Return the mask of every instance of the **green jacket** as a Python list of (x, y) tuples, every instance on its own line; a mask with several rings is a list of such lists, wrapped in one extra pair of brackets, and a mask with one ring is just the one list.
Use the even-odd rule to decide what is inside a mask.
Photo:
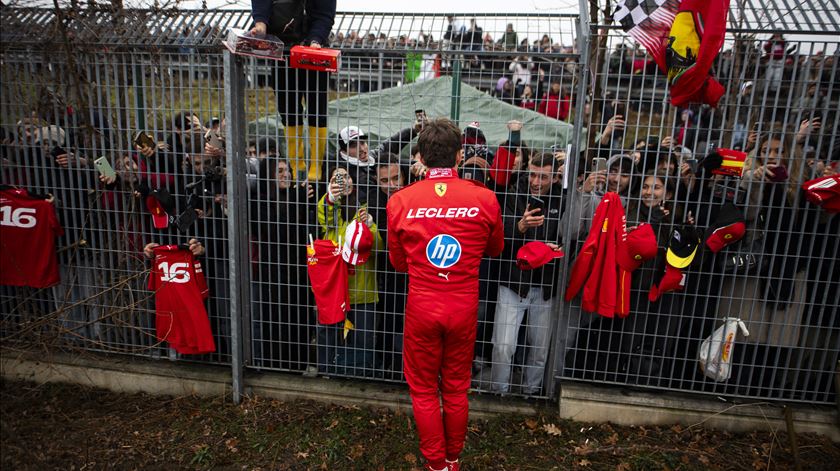
[[(351, 305), (371, 303), (377, 303), (379, 299), (376, 272), (376, 254), (372, 253), (365, 263), (351, 268), (348, 280)], [(317, 218), (326, 239), (338, 242), (339, 234), (343, 239), (346, 228), (351, 221), (345, 221), (338, 210), (341, 200), (332, 205), (327, 200), (326, 193), (319, 201), (317, 207)], [(382, 249), (384, 244), (377, 228), (376, 221), (370, 227), (374, 237), (373, 253)], [(358, 210), (354, 217), (358, 218)]]

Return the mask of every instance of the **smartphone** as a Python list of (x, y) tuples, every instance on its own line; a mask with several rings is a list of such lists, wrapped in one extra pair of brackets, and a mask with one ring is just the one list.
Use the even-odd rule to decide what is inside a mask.
[(218, 133), (218, 132), (211, 129), (204, 136), (207, 143), (213, 147), (219, 149), (223, 148), (223, 145)]
[(186, 210), (179, 215), (177, 217), (175, 224), (179, 232), (187, 232), (197, 219), (197, 215), (196, 211), (193, 207), (188, 205)]
[(137, 146), (151, 148), (155, 148), (156, 144), (153, 138), (146, 133), (142, 131), (138, 131), (136, 134), (133, 142)]
[(778, 182), (782, 182), (788, 180), (789, 174), (787, 169), (785, 165), (780, 165), (772, 169), (773, 175), (770, 181)]
[(346, 191), (345, 185), (346, 185), (345, 177), (345, 173), (342, 171), (337, 171), (335, 174), (335, 182), (340, 188), (340, 193), (343, 195)]
[(698, 168), (699, 162), (697, 159), (691, 159), (686, 160), (686, 161), (689, 165), (692, 173), (696, 173)]
[(50, 154), (54, 159), (61, 155), (67, 154), (67, 151), (63, 148), (59, 146), (56, 146), (51, 149)]
[(545, 207), (545, 203), (543, 199), (529, 194), (528, 201), (529, 210), (537, 209), (538, 207), (541, 211), (539, 212), (542, 213)]
[(607, 171), (607, 159), (603, 158), (594, 158), (592, 161), (592, 167), (594, 172), (598, 172)]
[(614, 117), (615, 116), (622, 116), (622, 118), (626, 120), (627, 118), (625, 105), (621, 103), (615, 105)]
[(116, 174), (107, 157), (102, 156), (94, 160), (94, 165), (101, 175), (108, 179), (112, 180), (116, 178)]

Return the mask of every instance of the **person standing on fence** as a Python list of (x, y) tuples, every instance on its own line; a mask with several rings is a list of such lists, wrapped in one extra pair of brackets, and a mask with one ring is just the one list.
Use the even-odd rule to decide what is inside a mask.
[(456, 169), (463, 157), (460, 131), (451, 120), (437, 119), (426, 124), (418, 139), (421, 160), (428, 169), (425, 178), (392, 195), (387, 205), (389, 258), (397, 271), (409, 272), (409, 291), (405, 317), (404, 368), (410, 392), (422, 453), (427, 460), (426, 469), (439, 470), (459, 469), (458, 460), (464, 444), (468, 419), (467, 393), (469, 389), (479, 301), (479, 264), (483, 256), (499, 256), (505, 243), (500, 206), (494, 193), (475, 181), (459, 179)]
[[(325, 72), (289, 68), (280, 63), (275, 70), (274, 82), (276, 91), (278, 113), (282, 116), (287, 142), (287, 155), (295, 176), (299, 180), (319, 181), (322, 177), (322, 169), (327, 143), (327, 111), (329, 74)], [(251, 0), (254, 25), (250, 32), (255, 35), (273, 34), (283, 41), (287, 49), (298, 44), (316, 48), (329, 44), (329, 37), (336, 15), (336, 0)], [(309, 126), (308, 131), (310, 146), (309, 168), (307, 172), (305, 156), (304, 126), (307, 122)]]

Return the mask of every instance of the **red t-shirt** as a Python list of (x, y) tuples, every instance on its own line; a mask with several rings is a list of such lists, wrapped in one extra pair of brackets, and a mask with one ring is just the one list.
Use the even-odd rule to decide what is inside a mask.
[(28, 286), (34, 288), (44, 288), (56, 285), (60, 281), (55, 244), (55, 238), (63, 234), (63, 229), (58, 221), (53, 204), (43, 199), (34, 198), (24, 189), (7, 189), (0, 190), (0, 245), (2, 252), (0, 259), (0, 284), (14, 286)]
[(329, 325), (344, 321), (347, 313), (350, 309), (348, 274), (348, 269), (347, 265), (340, 256), (340, 249), (333, 241), (320, 239), (314, 241), (314, 248), (307, 246), (307, 260), (308, 272), (317, 307), (319, 324)]
[(156, 292), (156, 333), (158, 341), (166, 341), (177, 351), (182, 354), (198, 354), (214, 352), (215, 346), (204, 302), (209, 294), (201, 265), (189, 250), (180, 248), (176, 245), (156, 246), (148, 288)]

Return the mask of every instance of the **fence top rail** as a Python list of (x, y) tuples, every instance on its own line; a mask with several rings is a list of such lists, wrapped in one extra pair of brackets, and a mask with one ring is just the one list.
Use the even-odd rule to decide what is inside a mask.
[[(69, 40), (75, 46), (89, 45), (116, 48), (219, 48), (228, 28), (249, 28), (252, 22), (250, 9), (207, 9), (189, 10), (167, 9), (114, 9), (106, 7), (95, 7), (78, 9), (0, 6), (0, 18), (3, 24), (0, 40), (4, 48), (22, 47), (47, 49), (52, 45)], [(439, 49), (449, 24), (446, 14), (369, 12), (338, 12), (333, 30), (334, 43), (341, 48), (356, 49), (384, 48), (384, 44), (396, 49), (430, 50)], [(577, 14), (521, 13), (455, 14), (456, 20), (463, 32), (457, 39), (448, 39), (447, 43), (466, 46), (475, 43), (485, 46), (502, 44), (507, 39), (517, 38), (517, 44), (525, 40), (529, 44), (546, 41), (555, 48), (573, 46), (576, 37), (578, 18)], [(510, 24), (513, 30), (509, 38), (505, 34)], [(474, 22), (476, 29), (470, 29)]]

